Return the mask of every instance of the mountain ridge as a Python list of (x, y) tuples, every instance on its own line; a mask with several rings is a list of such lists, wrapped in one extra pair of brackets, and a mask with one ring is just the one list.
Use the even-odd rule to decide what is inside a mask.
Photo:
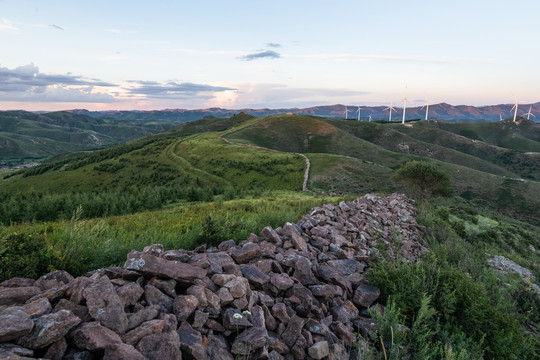
[[(108, 117), (123, 120), (161, 120), (183, 122), (193, 121), (207, 116), (226, 117), (232, 116), (237, 113), (242, 112), (259, 117), (292, 113), (300, 115), (308, 115), (341, 118), (345, 118), (345, 106), (350, 110), (348, 118), (357, 120), (357, 105), (334, 104), (300, 108), (296, 107), (286, 108), (251, 108), (229, 109), (214, 107), (199, 109), (127, 110), (91, 111), (84, 109), (74, 109), (67, 112), (95, 117)], [(480, 106), (460, 105), (455, 106), (444, 102), (430, 105), (428, 118), (447, 121), (474, 122), (490, 122), (499, 121), (501, 116), (504, 119), (513, 117), (512, 104), (504, 104)], [(387, 120), (389, 116), (386, 106), (361, 106), (361, 121), (368, 121), (370, 112), (373, 120)], [(406, 120), (419, 119), (425, 119), (425, 110), (420, 106), (406, 108)], [(531, 113), (540, 115), (540, 101), (532, 104), (521, 104), (518, 111), (518, 116), (522, 116), (532, 107)], [(396, 122), (402, 119), (402, 108), (397, 107), (392, 117)], [(530, 119), (536, 122), (540, 121), (536, 116)]]

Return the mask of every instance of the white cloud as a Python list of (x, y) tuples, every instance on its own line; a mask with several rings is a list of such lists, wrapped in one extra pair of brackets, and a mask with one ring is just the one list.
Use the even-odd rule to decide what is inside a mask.
[(0, 21), (0, 31), (15, 32), (19, 30), (18, 28), (14, 26), (12, 22), (7, 19), (3, 18), (1, 18)]

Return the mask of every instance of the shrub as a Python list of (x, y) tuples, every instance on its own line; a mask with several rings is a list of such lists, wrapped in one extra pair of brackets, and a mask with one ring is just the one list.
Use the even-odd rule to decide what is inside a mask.
[(42, 235), (34, 233), (30, 234), (24, 233), (11, 233), (0, 238), (0, 281), (15, 277), (37, 278), (48, 271), (52, 262), (48, 251), (48, 247), (45, 239)]
[(439, 195), (444, 196), (450, 196), (452, 192), (450, 186), (450, 180), (447, 174), (434, 165), (424, 161), (411, 161), (406, 163), (397, 170), (396, 171), (392, 178), (393, 180), (403, 184), (408, 191), (421, 200), (425, 200), (433, 196)]

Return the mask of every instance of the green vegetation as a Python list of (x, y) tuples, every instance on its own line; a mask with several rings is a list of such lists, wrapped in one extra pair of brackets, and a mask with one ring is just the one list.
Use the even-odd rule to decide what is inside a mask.
[(38, 114), (22, 111), (6, 111), (0, 113), (0, 166), (11, 166), (34, 161), (41, 162), (50, 157), (72, 151), (87, 149), (94, 149), (115, 144), (161, 131), (174, 125), (167, 122), (120, 121), (111, 119), (101, 119), (65, 112), (56, 112), (44, 114)]
[(440, 170), (434, 165), (424, 161), (412, 161), (406, 163), (397, 170), (391, 179), (403, 183), (406, 189), (414, 195), (414, 197), (424, 200), (436, 195), (445, 196), (451, 195), (450, 180), (447, 174)]
[[(434, 121), (413, 121), (407, 125), (370, 123), (290, 115), (257, 119), (242, 113), (227, 119), (205, 118), (156, 134), (100, 150), (60, 155), (35, 168), (17, 171), (4, 171), (0, 185), (0, 280), (15, 276), (35, 277), (54, 269), (65, 269), (76, 275), (101, 267), (122, 264), (128, 251), (161, 242), (168, 249), (213, 246), (226, 239), (241, 241), (268, 225), (276, 227), (298, 219), (314, 206), (357, 197), (365, 193), (407, 192), (418, 200), (418, 219), (428, 250), (421, 262), (412, 265), (399, 258), (395, 261), (372, 260), (374, 267), (368, 275), (371, 284), (380, 287), (385, 311), (372, 310), (379, 329), (364, 358), (391, 359), (535, 359), (540, 355), (540, 298), (529, 279), (522, 279), (516, 274), (495, 272), (487, 263), (488, 254), (504, 256), (529, 270), (540, 280), (540, 252), (530, 249), (540, 249), (540, 220), (537, 215), (540, 204), (540, 126), (523, 120), (517, 125), (507, 121), (491, 124), (451, 124)], [(301, 192), (305, 161), (295, 153), (304, 153), (311, 162), (308, 186), (311, 192)], [(69, 114), (58, 114), (41, 123), (58, 126), (73, 120)]]

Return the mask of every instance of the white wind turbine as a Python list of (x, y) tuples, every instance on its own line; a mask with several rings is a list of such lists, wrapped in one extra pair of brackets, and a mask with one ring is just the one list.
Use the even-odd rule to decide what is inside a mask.
[(513, 93), (511, 93), (514, 98), (515, 102), (515, 104), (511, 109), (510, 111), (514, 111), (514, 116), (513, 120), (514, 124), (516, 122), (518, 107), (519, 103), (523, 103), (523, 101), (520, 102), (517, 98)]
[(426, 93), (425, 96), (426, 101), (425, 105), (419, 110), (421, 110), (425, 107), (426, 109), (426, 113), (425, 118), (426, 122), (428, 120), (428, 116), (430, 100), (428, 99)]
[(348, 115), (349, 111), (347, 107), (345, 105), (345, 119), (348, 119)]
[(357, 121), (360, 121), (361, 107), (362, 106), (358, 106), (357, 112), (358, 114)]
[(403, 99), (399, 101), (404, 103), (403, 112), (402, 124), (406, 123), (405, 122), (406, 109), (406, 105), (407, 101), (414, 103), (412, 104), (417, 104), (411, 100), (407, 98), (407, 86), (406, 84), (405, 91), (405, 95)]
[(531, 112), (532, 108), (532, 105), (531, 105), (528, 112), (522, 115), (523, 116), (527, 116), (527, 120), (531, 120), (530, 119), (531, 114), (534, 118), (536, 116)]
[(372, 120), (372, 116), (373, 112), (372, 111), (369, 115), (369, 122), (373, 121)]
[(502, 119), (502, 115), (500, 114), (499, 113), (500, 117), (500, 121), (504, 120)]
[(383, 110), (389, 110), (389, 122), (393, 121), (392, 120), (392, 111), (398, 112), (397, 111), (394, 107), (393, 108), (394, 103), (391, 103), (389, 107)]

